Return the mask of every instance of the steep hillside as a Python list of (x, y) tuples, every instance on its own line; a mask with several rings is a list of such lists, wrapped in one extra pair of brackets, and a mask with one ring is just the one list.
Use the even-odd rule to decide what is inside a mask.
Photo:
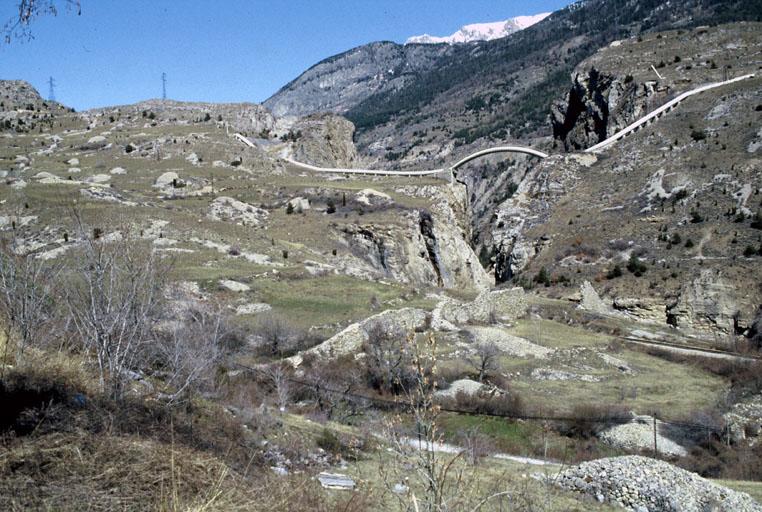
[(435, 67), (438, 60), (452, 51), (449, 47), (441, 45), (399, 45), (392, 42), (377, 42), (350, 50), (322, 61), (282, 88), (263, 104), (277, 116), (301, 116), (324, 111), (342, 114), (376, 93), (401, 89), (421, 72)]
[[(579, 62), (612, 41), (645, 32), (739, 20), (762, 20), (762, 0), (693, 0), (667, 3), (655, 0), (591, 0), (576, 3), (553, 14), (541, 22), (506, 38), (463, 46), (441, 47), (441, 54), (431, 55), (434, 47), (410, 45), (404, 48), (383, 42), (384, 50), (397, 54), (406, 52), (404, 76), (394, 81), (379, 78), (380, 70), (394, 69), (384, 63), (383, 68), (375, 65), (378, 42), (318, 64), (265, 103), (277, 113), (288, 111), (286, 97), (306, 99), (303, 106), (293, 112), (301, 114), (323, 109), (344, 113), (358, 128), (357, 141), (361, 152), (389, 165), (414, 166), (432, 160), (447, 160), (453, 151), (468, 151), (455, 146), (485, 145), (511, 139), (550, 135), (546, 108), (567, 86), (568, 75)], [(353, 91), (361, 87), (363, 94), (343, 94), (342, 101), (335, 99), (341, 90)], [(355, 78), (350, 75), (367, 68), (371, 70)], [(341, 83), (321, 78), (343, 76)]]
[[(555, 156), (528, 170), (515, 195), (500, 205), (491, 225), (492, 242), (496, 250), (495, 271), (497, 279), (560, 285), (554, 293), (564, 294), (563, 287), (590, 279), (615, 307), (680, 327), (731, 334), (749, 326), (762, 299), (762, 289), (747, 280), (762, 271), (762, 205), (760, 201), (759, 112), (762, 107), (762, 80), (758, 77), (690, 98), (665, 116), (598, 155)], [(702, 84), (757, 71), (762, 60), (761, 24), (746, 23), (684, 31), (680, 30), (629, 39), (598, 52), (579, 66), (567, 99), (553, 107), (559, 123), (570, 130), (557, 130), (559, 146), (581, 147), (595, 142), (678, 93)], [(662, 79), (650, 69), (649, 62), (656, 62)]]

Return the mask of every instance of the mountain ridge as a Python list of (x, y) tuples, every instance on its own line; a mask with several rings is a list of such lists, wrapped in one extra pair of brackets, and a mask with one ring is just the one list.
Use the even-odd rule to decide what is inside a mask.
[(527, 16), (519, 16), (505, 20), (493, 22), (466, 24), (457, 31), (449, 36), (434, 36), (427, 34), (416, 36), (412, 36), (407, 39), (405, 44), (438, 44), (442, 43), (451, 44), (464, 43), (497, 39), (508, 36), (514, 33), (527, 28), (541, 21), (552, 13), (546, 12), (535, 15)]

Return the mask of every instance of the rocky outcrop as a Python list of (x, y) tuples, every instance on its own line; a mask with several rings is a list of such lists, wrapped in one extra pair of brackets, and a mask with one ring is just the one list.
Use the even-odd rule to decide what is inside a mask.
[(238, 132), (255, 137), (269, 134), (276, 126), (276, 121), (272, 114), (262, 105), (251, 103), (222, 103), (188, 102), (169, 100), (148, 100), (134, 104), (102, 108), (86, 111), (81, 114), (84, 118), (93, 123), (112, 117), (119, 121), (139, 120), (140, 123), (149, 122), (159, 124), (187, 124), (203, 122), (218, 123), (228, 126), (231, 131)]
[(450, 330), (455, 326), (476, 323), (512, 322), (524, 315), (527, 309), (526, 294), (522, 288), (517, 288), (489, 291), (485, 291), (479, 294), (475, 300), (467, 303), (463, 303), (450, 298), (443, 299), (436, 307), (432, 313), (432, 328), (440, 330)]
[(666, 306), (664, 302), (656, 299), (644, 298), (618, 297), (614, 299), (613, 306), (615, 310), (625, 313), (632, 317), (645, 322), (660, 324), (666, 323)]
[(749, 495), (718, 485), (696, 475), (665, 462), (638, 456), (628, 456), (589, 461), (561, 472), (553, 481), (562, 488), (581, 493), (603, 502), (616, 504), (634, 512), (703, 512), (709, 510), (720, 512), (760, 512), (762, 508)]
[(718, 333), (735, 334), (739, 308), (735, 299), (735, 288), (723, 279), (720, 271), (712, 269), (704, 269), (694, 280), (683, 287), (676, 303), (668, 307), (667, 312), (668, 322), (676, 327)]
[(585, 73), (576, 73), (573, 77), (573, 85), (566, 98), (553, 104), (551, 111), (554, 138), (563, 144), (567, 150), (584, 149), (604, 140), (646, 113), (649, 107), (649, 99), (655, 92), (652, 84), (641, 85), (634, 82), (632, 77), (617, 77), (592, 68)]
[(424, 310), (410, 308), (395, 310), (388, 310), (351, 325), (322, 343), (287, 359), (293, 366), (297, 367), (302, 364), (305, 355), (309, 355), (323, 359), (332, 359), (357, 352), (364, 342), (368, 340), (370, 331), (379, 325), (388, 332), (399, 332), (422, 331), (428, 326), (429, 316)]
[(338, 168), (351, 168), (358, 162), (358, 156), (353, 140), (355, 127), (351, 122), (340, 116), (329, 114), (315, 114), (297, 121), (290, 127), (295, 139), (292, 152), (294, 160), (313, 165)]
[(584, 281), (580, 287), (581, 300), (578, 308), (598, 314), (609, 315), (622, 314), (617, 312), (608, 304), (603, 301), (595, 289), (589, 281)]
[(729, 433), (734, 442), (739, 442), (751, 438), (758, 438), (762, 432), (762, 395), (758, 394), (746, 398), (734, 404), (727, 413), (723, 415)]
[(242, 202), (230, 197), (221, 196), (217, 198), (210, 204), (207, 216), (212, 220), (231, 221), (239, 223), (249, 226), (258, 226), (265, 222), (269, 215), (267, 211), (252, 205)]
[(460, 202), (457, 198), (457, 188), (426, 186), (424, 193), (431, 199), (432, 207), (428, 209), (401, 211), (395, 224), (353, 224), (343, 225), (339, 234), (339, 242), (346, 247), (344, 254), (338, 256), (334, 264), (345, 274), (369, 277), (390, 278), (403, 283), (450, 288), (485, 290), (491, 285), (491, 280), (465, 239)]

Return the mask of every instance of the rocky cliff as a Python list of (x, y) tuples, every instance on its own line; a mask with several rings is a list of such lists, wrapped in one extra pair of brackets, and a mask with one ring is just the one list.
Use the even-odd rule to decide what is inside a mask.
[(293, 158), (301, 162), (319, 166), (345, 168), (356, 166), (358, 159), (357, 151), (353, 142), (354, 130), (354, 125), (342, 117), (330, 114), (315, 114), (298, 120), (291, 126), (290, 131), (294, 139), (293, 148)]
[(594, 68), (574, 75), (573, 84), (566, 98), (553, 104), (551, 111), (551, 119), (554, 138), (568, 150), (584, 149), (604, 140), (647, 113), (655, 102), (651, 100), (656, 94), (655, 82), (635, 83), (631, 74), (623, 77), (600, 72)]

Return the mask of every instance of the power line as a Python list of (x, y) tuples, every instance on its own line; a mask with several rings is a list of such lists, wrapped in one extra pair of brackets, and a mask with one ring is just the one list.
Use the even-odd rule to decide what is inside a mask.
[(49, 92), (48, 97), (49, 101), (56, 101), (55, 96), (55, 82), (54, 78), (50, 75), (48, 82), (49, 88)]

